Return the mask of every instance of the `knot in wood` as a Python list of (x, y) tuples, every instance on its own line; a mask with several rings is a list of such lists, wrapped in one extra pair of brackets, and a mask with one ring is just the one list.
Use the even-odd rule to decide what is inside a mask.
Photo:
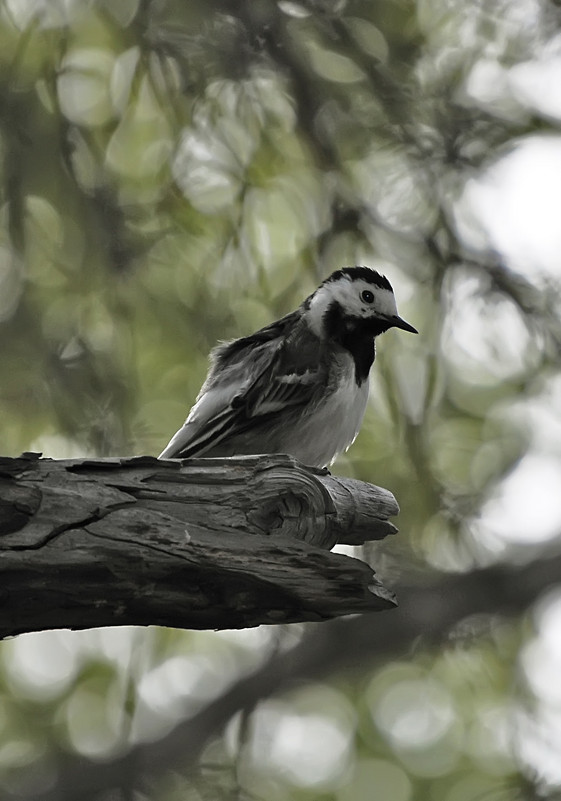
[(315, 474), (293, 460), (287, 457), (274, 463), (265, 464), (256, 476), (254, 486), (255, 491), (253, 508), (248, 513), (248, 522), (261, 533), (273, 536), (291, 537), (324, 548), (330, 549), (337, 543), (337, 533), (334, 529), (332, 522), (336, 515), (336, 509), (330, 494)]
[(25, 527), (37, 511), (41, 503), (42, 493), (38, 488), (16, 484), (14, 480), (0, 477), (0, 536), (14, 533), (19, 531)]

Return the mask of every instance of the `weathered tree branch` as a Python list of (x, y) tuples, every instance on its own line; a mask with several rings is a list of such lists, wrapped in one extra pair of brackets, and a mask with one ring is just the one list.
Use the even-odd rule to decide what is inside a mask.
[(396, 531), (387, 518), (399, 510), (389, 491), (306, 467), (285, 456), (160, 461), (152, 457), (93, 460), (49, 460), (30, 453), (16, 459), (0, 458), (0, 636), (52, 628), (85, 628), (112, 625), (161, 625), (185, 628), (234, 628), (269, 623), (320, 620), (351, 613), (387, 609), (394, 605), (393, 597), (375, 578), (371, 567), (356, 559), (328, 551), (337, 543), (358, 544)]

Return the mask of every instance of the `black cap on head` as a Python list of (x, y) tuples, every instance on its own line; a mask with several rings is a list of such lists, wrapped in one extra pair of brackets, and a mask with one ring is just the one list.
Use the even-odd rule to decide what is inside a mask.
[(361, 279), (380, 288), (388, 290), (393, 292), (393, 289), (389, 281), (386, 277), (375, 270), (364, 266), (356, 266), (343, 268), (334, 272), (323, 282), (324, 284), (329, 282), (336, 281), (347, 275), (352, 280), (356, 280)]

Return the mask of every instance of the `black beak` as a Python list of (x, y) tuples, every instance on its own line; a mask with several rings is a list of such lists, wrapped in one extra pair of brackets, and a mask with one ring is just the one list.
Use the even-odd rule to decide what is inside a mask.
[(389, 323), (391, 327), (394, 327), (416, 334), (420, 333), (415, 328), (400, 317), (396, 315), (387, 318)]

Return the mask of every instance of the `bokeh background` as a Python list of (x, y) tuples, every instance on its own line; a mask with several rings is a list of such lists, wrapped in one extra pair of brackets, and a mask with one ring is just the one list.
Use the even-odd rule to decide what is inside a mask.
[[(486, 567), (475, 594), (497, 593), (497, 613), (468, 615), (470, 599), (439, 641), (391, 639), (374, 653), (367, 643), (381, 616), (371, 616), (349, 632), (345, 670), (334, 660), (300, 670), (297, 657), (275, 683), (282, 657), (344, 631), (335, 624), (262, 628), (238, 632), (190, 632), (152, 628), (28, 634), (0, 644), (0, 798), (51, 801), (190, 800), (313, 801), (524, 801), (561, 798), (561, 596), (545, 567), (559, 556), (561, 539), (561, 294), (561, 5), (553, 0), (2, 0), (0, 6), (0, 425), (3, 456), (31, 450), (53, 457), (157, 454), (183, 420), (205, 376), (208, 350), (219, 340), (247, 334), (296, 306), (332, 269), (365, 263), (389, 275), (402, 315), (421, 331), (419, 338), (392, 331), (380, 340), (365, 424), (354, 446), (333, 470), (390, 488), (401, 504), (400, 534), (364, 554), (397, 592), (414, 582), (446, 581), (452, 603), (457, 582)], [(502, 615), (501, 591), (518, 592), (516, 583), (529, 567), (538, 589), (522, 588), (518, 607)], [(498, 565), (505, 585), (484, 583)], [(437, 620), (447, 605), (445, 597), (426, 616)], [(245, 681), (255, 671), (272, 682)]]

